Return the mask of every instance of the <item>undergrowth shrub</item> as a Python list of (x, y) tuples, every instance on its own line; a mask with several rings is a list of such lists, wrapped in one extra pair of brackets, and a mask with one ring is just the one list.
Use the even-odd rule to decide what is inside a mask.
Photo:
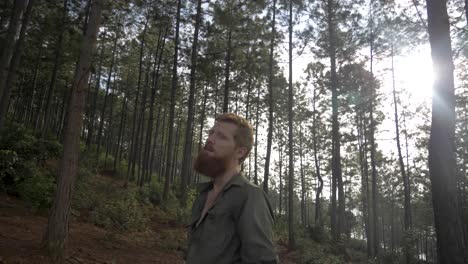
[(47, 165), (46, 161), (59, 159), (62, 151), (62, 146), (58, 141), (41, 139), (35, 137), (32, 131), (19, 124), (8, 122), (0, 135), (0, 191), (5, 192), (8, 194), (22, 197), (25, 200), (35, 209), (46, 208), (50, 206), (55, 186), (55, 178), (57, 174), (57, 167)]
[(137, 230), (142, 231), (146, 229), (151, 217), (151, 206), (141, 204), (137, 198), (135, 193), (131, 191), (121, 193), (120, 198), (115, 197), (112, 199), (107, 199), (101, 200), (90, 214), (90, 220), (96, 224), (104, 227), (107, 229), (118, 231), (120, 232)]
[(22, 199), (26, 201), (35, 209), (41, 209), (48, 208), (51, 206), (53, 199), (53, 195), (56, 189), (55, 180), (53, 176), (49, 174), (37, 173), (31, 177), (27, 178), (19, 184), (18, 189), (20, 195)]

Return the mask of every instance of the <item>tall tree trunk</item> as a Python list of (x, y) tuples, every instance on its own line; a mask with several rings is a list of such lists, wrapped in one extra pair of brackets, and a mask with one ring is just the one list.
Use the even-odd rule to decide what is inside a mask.
[(273, 125), (273, 102), (274, 104), (273, 97), (273, 72), (274, 54), (275, 38), (276, 32), (275, 28), (276, 24), (276, 0), (273, 0), (273, 11), (272, 26), (270, 42), (269, 66), (268, 93), (268, 123), (267, 146), (267, 151), (266, 155), (264, 173), (263, 189), (267, 194), (268, 192), (269, 171), (270, 165), (270, 160), (272, 143)]
[[(18, 38), (18, 30), (20, 29), (21, 21), (24, 12), (28, 4), (28, 0), (18, 0), (14, 2), (13, 12), (11, 17), (6, 35), (2, 46), (2, 50), (0, 58), (0, 100), (5, 92), (6, 83), (9, 72), (10, 64), (13, 54), (15, 50), (15, 45)], [(0, 117), (1, 118), (5, 117)]]
[[(402, 153), (401, 149), (400, 140), (399, 122), (398, 109), (398, 103), (396, 93), (394, 70), (394, 64), (393, 41), (391, 44), (391, 60), (392, 80), (393, 92), (394, 112), (395, 126), (396, 136), (396, 140), (398, 155), (398, 160), (400, 168), (401, 176), (403, 181), (404, 199), (404, 228), (407, 239), (410, 234), (412, 223), (411, 219), (410, 188)], [(404, 250), (405, 252), (406, 263), (412, 263), (412, 258), (410, 241), (406, 241)]]
[(8, 73), (5, 83), (0, 79), (2, 87), (0, 87), (0, 93), (3, 89), (3, 95), (1, 95), (0, 104), (0, 131), (3, 129), (8, 109), (7, 107), (9, 103), (10, 99), (10, 94), (14, 83), (16, 79), (17, 68), (21, 59), (21, 56), (23, 51), (25, 34), (30, 20), (31, 14), (35, 0), (30, 0), (23, 18), (22, 24), (19, 37), (17, 41), (8, 71)]
[(192, 151), (193, 139), (192, 135), (193, 131), (194, 113), (194, 100), (196, 89), (196, 74), (197, 62), (198, 42), (199, 28), (201, 23), (202, 17), (201, 0), (197, 0), (197, 8), (195, 20), (195, 25), (192, 48), (190, 71), (190, 83), (188, 105), (188, 110), (187, 125), (185, 131), (185, 141), (181, 173), (181, 178), (182, 204), (185, 208), (187, 199), (186, 188), (187, 184), (189, 184), (190, 167), (192, 156)]
[(292, 45), (293, 23), (292, 19), (293, 15), (292, 10), (292, 0), (289, 0), (289, 30), (288, 28), (289, 35), (289, 72), (288, 95), (288, 139), (289, 161), (289, 167), (288, 172), (289, 176), (288, 185), (288, 238), (289, 236), (288, 243), (289, 248), (295, 248), (294, 223), (294, 216), (293, 212), (294, 200), (294, 160), (293, 137), (293, 106), (294, 104), (292, 76)]
[(62, 17), (60, 24), (60, 30), (58, 38), (55, 47), (54, 64), (51, 77), (50, 84), (47, 91), (45, 105), (43, 121), (40, 125), (42, 126), (42, 136), (44, 137), (48, 131), (50, 122), (50, 109), (51, 101), (55, 91), (56, 82), (59, 69), (61, 61), (62, 49), (63, 38), (66, 28), (67, 6), (68, 0), (64, 0), (64, 3)]
[(367, 256), (373, 256), (372, 243), (372, 237), (370, 227), (369, 214), (369, 204), (368, 171), (367, 149), (366, 146), (367, 144), (364, 117), (364, 111), (356, 109), (356, 116), (358, 139), (359, 160), (360, 164), (361, 176), (361, 182), (362, 204), (362, 209), (364, 222), (364, 226), (366, 238), (367, 250)]
[(315, 170), (318, 181), (318, 183), (315, 200), (315, 227), (318, 229), (322, 229), (321, 203), (320, 198), (323, 188), (323, 180), (321, 176), (320, 163), (318, 157), (318, 150), (319, 152), (318, 143), (317, 128), (316, 105), (316, 101), (317, 97), (316, 92), (316, 88), (314, 88), (313, 93), (314, 94), (313, 101), (313, 117), (312, 134), (313, 142), (314, 160)]
[[(336, 211), (336, 198), (333, 197), (332, 205), (332, 236), (334, 240), (339, 240), (344, 231), (345, 223), (344, 191), (343, 187), (341, 166), (340, 149), (340, 136), (339, 131), (338, 108), (337, 76), (336, 63), (335, 25), (335, 18), (333, 5), (334, 5), (333, 0), (328, 0), (327, 8), (328, 20), (329, 48), (329, 52), (331, 67), (331, 79), (332, 101), (332, 175), (332, 179), (334, 183), (334, 187), (332, 187), (332, 196), (336, 197), (336, 187), (338, 190), (338, 212)], [(337, 212), (338, 214), (338, 218), (335, 217)]]
[[(226, 52), (225, 63), (225, 84), (223, 102), (223, 113), (227, 113), (229, 110), (229, 95), (230, 89), (229, 85), (230, 77), (231, 52), (232, 44), (232, 27), (233, 26), (229, 25), (228, 38), (227, 48)], [(230, 8), (230, 18), (228, 19), (232, 19), (232, 7), (228, 7)]]
[(306, 193), (305, 186), (305, 178), (303, 166), (303, 157), (302, 138), (302, 125), (300, 125), (299, 140), (299, 145), (300, 165), (301, 187), (301, 221), (303, 226), (306, 227), (306, 208), (305, 191)]
[(92, 57), (95, 49), (98, 30), (100, 24), (103, 1), (99, 0), (95, 0), (92, 5), (90, 17), (88, 26), (80, 47), (80, 57), (75, 71), (72, 91), (71, 102), (69, 106), (70, 111), (68, 117), (64, 134), (64, 147), (59, 174), (57, 178), (57, 187), (49, 217), (45, 238), (45, 242), (49, 251), (55, 258), (59, 260), (63, 259), (64, 249), (68, 234), (70, 210), (70, 206), (74, 179), (78, 168), (78, 161), (80, 134), (82, 122), (82, 114), (87, 83), (90, 70)]
[(129, 178), (130, 178), (131, 168), (134, 164), (135, 160), (134, 150), (136, 142), (136, 124), (138, 117), (138, 106), (139, 96), (141, 84), (141, 77), (143, 69), (143, 61), (145, 41), (148, 21), (148, 17), (145, 22), (144, 28), (142, 34), (142, 39), (140, 45), (139, 71), (138, 75), (137, 88), (135, 93), (135, 97), (134, 110), (132, 124), (130, 142), (130, 148), (128, 156), (128, 164), (127, 171), (125, 179), (124, 187), (127, 187)]
[(282, 145), (280, 139), (279, 142), (279, 153), (278, 151), (279, 157), (279, 214), (281, 217), (282, 213), (282, 208), (283, 192), (283, 188), (282, 169), (283, 162), (282, 149)]
[(159, 31), (158, 42), (156, 51), (155, 56), (155, 63), (153, 71), (153, 76), (151, 93), (149, 114), (146, 137), (145, 143), (144, 164), (144, 178), (145, 180), (150, 178), (148, 174), (151, 174), (151, 170), (150, 151), (152, 148), (153, 126), (154, 124), (154, 107), (156, 95), (158, 88), (159, 75), (161, 66), (164, 49), (166, 39), (168, 31), (168, 26), (166, 25), (163, 34), (162, 31), (162, 27)]
[(142, 102), (140, 107), (140, 111), (138, 121), (136, 135), (136, 142), (134, 150), (134, 161), (131, 168), (132, 172), (131, 176), (134, 177), (136, 166), (137, 161), (138, 163), (137, 178), (137, 182), (138, 186), (142, 187), (143, 182), (142, 171), (142, 151), (144, 148), (143, 143), (144, 137), (145, 113), (146, 107), (148, 88), (149, 90), (149, 78), (151, 66), (151, 60), (152, 59), (148, 58), (147, 66), (146, 68), (144, 86), (143, 84)]
[(102, 106), (100, 119), (98, 131), (96, 144), (97, 146), (96, 152), (97, 156), (97, 161), (99, 162), (100, 149), (101, 145), (101, 137), (102, 137), (105, 118), (105, 115), (107, 106), (107, 102), (109, 94), (109, 90), (111, 86), (111, 78), (112, 76), (115, 59), (117, 48), (118, 35), (116, 34), (114, 40), (112, 51), (112, 55), (111, 62), (109, 69), (104, 99), (103, 106)]
[(38, 92), (36, 89), (39, 71), (42, 60), (42, 54), (44, 49), (43, 47), (44, 37), (42, 33), (39, 43), (39, 49), (34, 69), (33, 77), (31, 83), (32, 83), (31, 88), (31, 96), (29, 99), (25, 119), (24, 117), (24, 122), (32, 124), (34, 124), (34, 115), (33, 108), (34, 102)]
[(97, 111), (97, 100), (99, 96), (100, 83), (101, 79), (102, 68), (104, 53), (104, 44), (102, 44), (100, 48), (99, 64), (98, 68), (98, 72), (96, 77), (95, 92), (94, 90), (93, 102), (90, 116), (88, 132), (86, 143), (87, 148), (89, 148), (90, 147), (93, 140), (94, 129), (95, 125), (95, 118)]
[(258, 184), (258, 136), (259, 118), (260, 98), (260, 87), (257, 87), (256, 109), (255, 129), (255, 137), (254, 150), (255, 154), (254, 159), (254, 182), (257, 186)]
[(178, 78), (177, 73), (178, 61), (179, 37), (180, 18), (181, 6), (181, 0), (178, 0), (177, 4), (176, 23), (174, 45), (174, 54), (172, 74), (172, 78), (170, 106), (169, 118), (168, 139), (168, 146), (166, 166), (165, 175), (165, 180), (163, 192), (163, 200), (167, 200), (169, 192), (171, 182), (171, 178), (170, 171), (171, 173), (172, 162), (171, 158), (173, 154), (173, 139), (174, 119), (174, 115), (176, 102), (175, 101), (175, 97), (177, 90), (177, 86)]
[(455, 150), (455, 99), (452, 52), (446, 1), (435, 0), (426, 2), (427, 6), (428, 27), (434, 71), (438, 73), (438, 78), (434, 79), (433, 91), (431, 132), (429, 142), (429, 169), (431, 182), (435, 225), (437, 238), (438, 258), (440, 263), (460, 264), (468, 262), (467, 256), (463, 257), (466, 249), (457, 193)]
[(122, 142), (124, 130), (124, 124), (126, 123), (127, 109), (127, 95), (125, 91), (122, 100), (121, 117), (119, 125), (118, 135), (117, 142), (116, 151), (114, 156), (114, 160), (113, 169), (115, 171), (117, 167), (117, 164), (120, 163), (120, 158), (122, 151)]

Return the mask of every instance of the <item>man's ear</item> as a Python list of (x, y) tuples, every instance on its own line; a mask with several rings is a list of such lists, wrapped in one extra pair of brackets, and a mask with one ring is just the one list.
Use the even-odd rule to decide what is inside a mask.
[(247, 148), (245, 147), (238, 147), (236, 153), (238, 161), (239, 160), (246, 155), (247, 151)]

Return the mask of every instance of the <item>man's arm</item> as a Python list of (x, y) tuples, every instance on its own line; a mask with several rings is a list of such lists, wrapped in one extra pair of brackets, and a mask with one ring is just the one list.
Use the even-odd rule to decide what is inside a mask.
[(245, 203), (241, 209), (237, 224), (237, 229), (241, 242), (241, 255), (242, 263), (278, 263), (278, 258), (272, 240), (273, 214), (268, 200), (262, 189), (251, 186), (249, 186), (247, 192), (247, 197)]

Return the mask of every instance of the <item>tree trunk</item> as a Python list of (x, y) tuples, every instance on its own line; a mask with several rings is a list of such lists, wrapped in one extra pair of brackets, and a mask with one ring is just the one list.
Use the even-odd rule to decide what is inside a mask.
[(273, 0), (273, 10), (272, 27), (270, 43), (269, 65), (268, 94), (268, 107), (269, 105), (268, 114), (268, 123), (267, 146), (267, 151), (266, 155), (264, 173), (263, 190), (268, 194), (269, 169), (272, 143), (273, 125), (273, 102), (274, 104), (273, 97), (273, 72), (274, 54), (275, 38), (276, 30), (275, 32), (276, 20), (276, 0)]
[(24, 122), (28, 123), (33, 124), (35, 115), (33, 111), (33, 107), (36, 95), (37, 95), (38, 91), (36, 90), (39, 71), (41, 65), (42, 59), (43, 46), (44, 38), (42, 33), (39, 43), (39, 49), (36, 61), (34, 68), (33, 78), (31, 82), (32, 83), (31, 92), (31, 96), (29, 99), (25, 119), (24, 117)]
[(344, 231), (345, 223), (344, 191), (343, 187), (341, 166), (340, 149), (340, 136), (339, 131), (338, 108), (337, 76), (336, 67), (335, 26), (334, 20), (335, 18), (333, 7), (333, 0), (328, 0), (327, 8), (328, 20), (329, 48), (329, 52), (331, 67), (332, 110), (332, 179), (335, 184), (332, 188), (332, 196), (336, 197), (336, 190), (337, 187), (338, 191), (338, 218), (336, 218), (336, 198), (333, 197), (332, 203), (332, 236), (334, 240), (339, 240)]
[(122, 100), (121, 116), (118, 133), (117, 146), (114, 158), (113, 170), (116, 171), (117, 165), (120, 161), (120, 157), (122, 152), (122, 142), (124, 130), (124, 124), (126, 123), (127, 109), (127, 96), (125, 91), (124, 96)]
[(299, 145), (300, 165), (301, 187), (301, 221), (303, 226), (306, 227), (306, 212), (305, 187), (305, 178), (303, 166), (303, 158), (302, 139), (302, 125), (300, 125), (299, 140)]
[(171, 173), (172, 162), (171, 158), (173, 153), (173, 137), (175, 104), (176, 106), (175, 98), (177, 90), (177, 86), (178, 78), (177, 73), (178, 61), (179, 37), (180, 18), (181, 6), (181, 0), (178, 0), (177, 4), (176, 23), (174, 45), (174, 54), (172, 74), (172, 78), (170, 106), (169, 120), (168, 125), (169, 125), (168, 132), (168, 146), (166, 167), (165, 174), (165, 180), (163, 192), (163, 201), (167, 200), (169, 192), (171, 182), (171, 178), (170, 171)]
[(457, 192), (455, 150), (455, 97), (452, 53), (449, 26), (449, 20), (447, 12), (446, 1), (426, 1), (427, 5), (428, 28), (434, 71), (438, 73), (438, 78), (435, 79), (433, 86), (432, 117), (431, 132), (429, 142), (429, 168), (431, 183), (435, 226), (437, 238), (438, 258), (440, 263), (462, 264), (468, 261), (464, 254), (466, 248), (459, 209), (459, 202), (457, 198)]
[(139, 71), (137, 85), (137, 89), (135, 93), (134, 113), (133, 116), (131, 134), (130, 141), (130, 148), (128, 156), (128, 164), (127, 171), (125, 179), (124, 187), (126, 188), (128, 185), (128, 181), (130, 177), (131, 169), (135, 161), (134, 152), (136, 137), (135, 133), (136, 127), (136, 123), (138, 116), (138, 106), (139, 96), (141, 84), (141, 77), (143, 69), (143, 63), (144, 49), (146, 33), (147, 30), (148, 18), (145, 22), (144, 28), (142, 34), (142, 39), (140, 45)]
[[(230, 74), (231, 55), (232, 37), (232, 27), (233, 26), (229, 25), (228, 40), (226, 53), (225, 62), (225, 85), (223, 101), (223, 113), (227, 113), (229, 110), (229, 92), (230, 86), (229, 88)], [(232, 14), (231, 7), (229, 7), (231, 16), (229, 19), (232, 19)]]
[(254, 182), (257, 186), (258, 184), (258, 137), (259, 117), (260, 99), (260, 87), (257, 87), (256, 109), (255, 129), (255, 137), (254, 150), (255, 154), (254, 159)]
[(294, 216), (293, 212), (294, 200), (294, 159), (293, 136), (293, 106), (294, 104), (292, 76), (292, 45), (293, 23), (292, 19), (293, 15), (292, 10), (292, 0), (290, 0), (289, 3), (289, 69), (288, 97), (288, 138), (289, 160), (289, 167), (288, 171), (289, 177), (288, 184), (288, 193), (289, 197), (288, 202), (288, 245), (291, 249), (295, 248), (294, 223)]
[(68, 0), (64, 0), (64, 3), (62, 17), (60, 24), (60, 32), (56, 43), (54, 59), (54, 65), (51, 78), (50, 84), (47, 91), (46, 98), (46, 105), (45, 105), (43, 121), (40, 125), (42, 128), (42, 136), (44, 137), (48, 131), (50, 122), (50, 107), (52, 98), (55, 91), (56, 82), (59, 69), (62, 51), (63, 36), (65, 32), (67, 23), (66, 24), (67, 10), (67, 6)]
[[(391, 61), (392, 79), (393, 93), (394, 113), (396, 137), (396, 141), (398, 154), (398, 160), (400, 168), (401, 176), (403, 181), (404, 199), (404, 228), (406, 235), (405, 237), (409, 236), (410, 234), (412, 224), (411, 217), (410, 190), (409, 181), (407, 176), (404, 162), (401, 149), (400, 140), (399, 124), (398, 107), (398, 103), (396, 93), (394, 70), (394, 62), (393, 45), (393, 41), (391, 44)], [(405, 252), (406, 263), (412, 263), (411, 244), (410, 246), (410, 239), (406, 241), (404, 250)]]
[[(0, 59), (0, 100), (5, 92), (6, 83), (9, 72), (10, 64), (13, 54), (15, 50), (15, 45), (18, 38), (18, 30), (20, 29), (21, 21), (24, 12), (28, 4), (28, 0), (18, 0), (14, 2), (13, 12), (12, 14), (3, 44)], [(2, 119), (5, 117), (0, 117)]]
[(320, 198), (323, 188), (323, 180), (321, 176), (320, 167), (320, 163), (318, 157), (318, 150), (319, 152), (318, 143), (318, 137), (316, 134), (317, 130), (316, 103), (317, 96), (316, 93), (316, 88), (314, 88), (313, 93), (314, 93), (313, 102), (313, 115), (312, 136), (313, 140), (314, 158), (315, 170), (318, 181), (318, 183), (315, 200), (315, 227), (318, 229), (322, 229), (321, 203)]
[(144, 162), (144, 175), (143, 177), (145, 180), (150, 178), (149, 176), (152, 170), (150, 164), (151, 164), (150, 157), (150, 151), (152, 148), (153, 126), (154, 124), (154, 107), (156, 95), (158, 88), (158, 84), (164, 48), (168, 30), (168, 26), (165, 26), (164, 34), (160, 28), (158, 39), (158, 43), (155, 55), (155, 63), (153, 71), (153, 76), (151, 94), (149, 114), (148, 123), (147, 127), (148, 129), (146, 136), (145, 145)]
[(112, 76), (115, 59), (116, 54), (118, 37), (117, 32), (115, 38), (114, 36), (114, 41), (112, 50), (112, 54), (111, 63), (109, 69), (108, 76), (106, 84), (106, 88), (103, 105), (101, 111), (101, 113), (99, 125), (97, 137), (97, 141), (96, 143), (97, 147), (96, 151), (97, 157), (98, 164), (99, 163), (99, 159), (101, 143), (101, 137), (102, 137), (105, 118), (105, 115), (107, 106), (107, 102), (109, 94), (109, 90), (111, 86), (111, 76)]
[(3, 89), (3, 95), (1, 95), (0, 104), (0, 131), (3, 129), (8, 109), (7, 107), (9, 103), (10, 99), (10, 94), (14, 83), (16, 79), (17, 68), (21, 59), (21, 56), (23, 51), (25, 34), (29, 23), (34, 3), (34, 0), (30, 0), (24, 15), (19, 37), (17, 41), (15, 46), (13, 55), (11, 59), (10, 66), (8, 70), (8, 74), (5, 83), (0, 79), (2, 87), (0, 87), (0, 93)]
[(101, 78), (102, 68), (104, 53), (104, 45), (102, 44), (100, 51), (99, 62), (98, 71), (96, 79), (95, 90), (94, 92), (93, 103), (90, 116), (88, 132), (86, 143), (87, 148), (89, 148), (90, 147), (93, 140), (94, 129), (95, 123), (95, 118), (97, 110), (97, 100), (99, 96), (100, 82)]
[(282, 149), (282, 145), (280, 139), (279, 141), (280, 143), (278, 147), (279, 147), (279, 214), (281, 217), (282, 213), (282, 209), (283, 191), (282, 166), (283, 162)]
[(105, 4), (100, 0), (95, 0), (92, 5), (89, 23), (80, 48), (80, 56), (77, 67), (75, 71), (72, 91), (71, 102), (69, 106), (70, 111), (68, 117), (64, 134), (64, 147), (63, 154), (60, 166), (59, 176), (57, 179), (57, 187), (49, 217), (45, 238), (45, 242), (49, 251), (54, 257), (54, 259), (63, 260), (64, 248), (67, 240), (69, 223), (70, 207), (74, 178), (76, 174), (78, 166), (78, 161), (80, 134), (82, 122), (82, 113), (84, 105), (84, 100), (92, 58), (95, 49), (97, 36), (101, 18), (102, 7)]
[(192, 135), (193, 131), (194, 113), (194, 100), (196, 89), (196, 74), (197, 62), (198, 42), (199, 28), (201, 23), (202, 17), (201, 0), (197, 0), (197, 8), (195, 20), (194, 39), (193, 39), (190, 70), (190, 83), (188, 105), (188, 110), (187, 125), (185, 131), (185, 141), (181, 173), (181, 178), (182, 206), (186, 207), (186, 198), (187, 200), (186, 187), (188, 183), (189, 185), (190, 166), (192, 158), (192, 151), (193, 139)]

